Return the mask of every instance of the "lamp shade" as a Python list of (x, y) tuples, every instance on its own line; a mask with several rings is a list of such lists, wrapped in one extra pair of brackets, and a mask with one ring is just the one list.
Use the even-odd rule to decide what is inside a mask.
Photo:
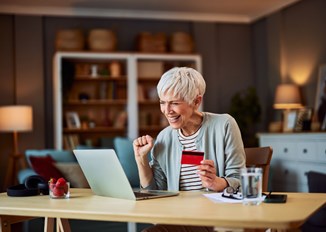
[(277, 87), (275, 95), (274, 106), (275, 109), (291, 109), (302, 108), (300, 94), (298, 86), (293, 84), (282, 84)]
[(5, 131), (9, 132), (18, 131), (31, 131), (33, 126), (32, 119), (32, 107), (30, 106), (15, 105), (13, 106), (6, 106), (0, 107), (0, 131)]

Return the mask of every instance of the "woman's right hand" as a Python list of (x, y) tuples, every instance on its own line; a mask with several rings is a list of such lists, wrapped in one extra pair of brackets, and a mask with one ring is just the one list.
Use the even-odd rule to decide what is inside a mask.
[(147, 135), (139, 137), (133, 141), (133, 147), (136, 161), (137, 161), (138, 164), (139, 160), (142, 164), (144, 160), (145, 161), (147, 162), (147, 157), (148, 151), (149, 153), (153, 146), (153, 139), (151, 136)]

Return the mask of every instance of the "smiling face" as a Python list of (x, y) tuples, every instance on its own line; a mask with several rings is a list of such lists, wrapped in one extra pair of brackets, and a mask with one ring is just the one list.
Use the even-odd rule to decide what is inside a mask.
[(184, 134), (186, 135), (195, 133), (201, 124), (202, 118), (201, 114), (198, 110), (201, 100), (200, 96), (196, 99), (190, 104), (185, 101), (181, 99), (178, 99), (168, 94), (163, 94), (160, 99), (160, 108), (162, 113), (164, 114), (168, 121), (170, 126), (175, 129), (181, 129)]
[(199, 72), (192, 68), (186, 67), (174, 67), (163, 74), (157, 86), (157, 90), (160, 100), (160, 105), (161, 111), (167, 119), (171, 127), (175, 129), (181, 129), (181, 132), (186, 136), (192, 135), (194, 133), (200, 128), (203, 118), (203, 114), (197, 110), (200, 106), (206, 87), (205, 80)]

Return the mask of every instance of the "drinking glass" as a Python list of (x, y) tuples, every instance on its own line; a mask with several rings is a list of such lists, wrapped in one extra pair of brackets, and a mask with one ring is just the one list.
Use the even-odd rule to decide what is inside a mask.
[(243, 204), (246, 205), (259, 205), (262, 201), (262, 168), (254, 167), (250, 167), (248, 168), (242, 168), (241, 171), (241, 186), (243, 198)]

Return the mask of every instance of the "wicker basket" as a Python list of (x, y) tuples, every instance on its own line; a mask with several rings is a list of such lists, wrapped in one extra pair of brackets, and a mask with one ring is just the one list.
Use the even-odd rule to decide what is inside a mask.
[(115, 34), (113, 31), (105, 29), (94, 29), (90, 31), (88, 37), (88, 46), (90, 50), (97, 51), (115, 51), (116, 49), (117, 43), (117, 39)]
[(187, 33), (183, 32), (174, 32), (171, 37), (170, 46), (171, 52), (178, 53), (192, 53), (194, 50), (194, 45), (192, 37)]
[(78, 29), (64, 29), (66, 30), (61, 30), (57, 31), (56, 35), (55, 46), (57, 50), (66, 51), (76, 51), (83, 50), (84, 48), (85, 41), (84, 36), (82, 31)]
[(166, 47), (167, 42), (166, 35), (163, 33), (159, 33), (153, 34), (149, 32), (142, 32), (138, 35), (137, 40), (137, 50), (141, 52), (161, 53), (163, 53), (167, 51)]

